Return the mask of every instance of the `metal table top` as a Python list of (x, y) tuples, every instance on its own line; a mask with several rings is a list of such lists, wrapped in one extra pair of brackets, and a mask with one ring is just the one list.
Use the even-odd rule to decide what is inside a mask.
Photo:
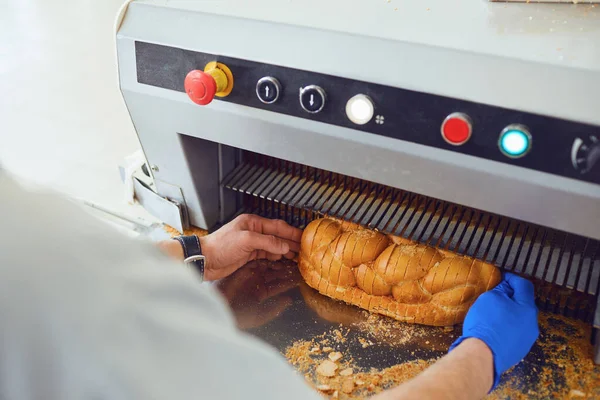
[[(407, 324), (374, 315), (355, 307), (333, 300), (318, 293), (304, 283), (294, 262), (259, 262), (251, 263), (216, 284), (231, 306), (239, 328), (265, 341), (284, 354), (295, 344), (311, 342), (309, 347), (319, 347), (319, 353), (308, 352), (298, 358), (306, 362), (298, 363), (288, 358), (313, 386), (330, 382), (315, 372), (316, 366), (327, 357), (322, 350), (326, 346), (343, 354), (343, 368), (352, 367), (355, 372), (374, 373), (384, 377), (388, 368), (405, 364), (418, 365), (422, 369), (447, 353), (448, 347), (461, 332), (461, 327), (447, 328), (431, 327)], [(593, 366), (590, 340), (591, 330), (589, 324), (541, 312), (540, 317), (541, 336), (528, 356), (518, 365), (503, 376), (501, 385), (488, 398), (516, 399), (523, 398), (554, 398), (580, 396), (600, 397), (600, 366)], [(337, 393), (340, 398), (362, 398), (403, 381), (402, 376), (391, 379), (383, 379), (376, 388), (358, 387), (351, 394)]]

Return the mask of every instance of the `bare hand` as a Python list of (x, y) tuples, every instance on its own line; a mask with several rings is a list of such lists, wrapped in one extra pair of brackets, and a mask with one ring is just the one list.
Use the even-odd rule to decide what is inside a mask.
[(289, 225), (281, 220), (272, 220), (253, 215), (246, 214), (238, 217), (218, 230), (211, 234), (200, 238), (202, 251), (206, 258), (205, 273), (205, 280), (216, 280), (228, 276), (250, 261), (258, 259), (268, 259), (274, 261), (283, 258), (292, 259), (299, 251), (302, 231)]

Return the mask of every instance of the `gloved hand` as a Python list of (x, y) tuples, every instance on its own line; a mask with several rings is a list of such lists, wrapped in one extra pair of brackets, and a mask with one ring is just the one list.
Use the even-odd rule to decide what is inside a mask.
[(539, 329), (537, 319), (538, 312), (534, 297), (534, 289), (532, 283), (513, 274), (506, 273), (502, 282), (493, 289), (481, 295), (469, 310), (464, 322), (462, 336), (452, 344), (449, 351), (451, 351), (465, 339), (473, 337), (482, 340), (490, 349), (493, 354), (494, 362), (494, 382), (492, 390), (497, 386), (501, 374), (524, 358), (528, 353), (539, 336)]

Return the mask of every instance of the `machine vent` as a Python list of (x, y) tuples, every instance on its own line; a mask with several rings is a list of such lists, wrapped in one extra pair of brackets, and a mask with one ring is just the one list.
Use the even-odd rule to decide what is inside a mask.
[(224, 187), (244, 194), (245, 210), (273, 218), (281, 218), (301, 228), (313, 219), (326, 215), (354, 222), (369, 228), (483, 260), (501, 268), (536, 280), (538, 303), (544, 309), (589, 321), (593, 319), (600, 279), (600, 242), (587, 238), (508, 218), (378, 184), (270, 157), (244, 152), (244, 161), (222, 181)]

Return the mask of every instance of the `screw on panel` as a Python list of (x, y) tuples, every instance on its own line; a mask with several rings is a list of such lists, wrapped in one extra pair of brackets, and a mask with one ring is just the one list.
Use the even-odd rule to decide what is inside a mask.
[(151, 168), (152, 171), (157, 172), (159, 171), (159, 167), (156, 165), (152, 165)]

